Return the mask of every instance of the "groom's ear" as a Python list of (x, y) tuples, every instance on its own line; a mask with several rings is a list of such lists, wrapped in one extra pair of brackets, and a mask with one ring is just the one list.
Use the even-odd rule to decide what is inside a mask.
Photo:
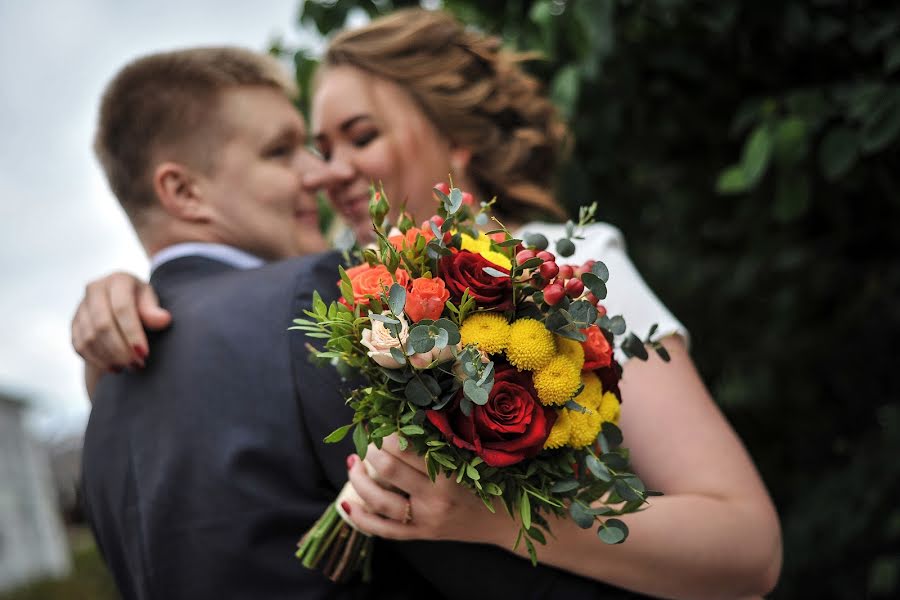
[(457, 174), (461, 174), (465, 173), (471, 160), (472, 152), (469, 148), (457, 146), (453, 146), (450, 151), (450, 161), (452, 170)]
[(205, 201), (196, 177), (192, 170), (179, 163), (171, 162), (163, 162), (156, 166), (153, 173), (153, 184), (154, 190), (164, 210), (173, 217), (182, 221), (197, 222), (207, 222), (211, 216), (210, 206)]

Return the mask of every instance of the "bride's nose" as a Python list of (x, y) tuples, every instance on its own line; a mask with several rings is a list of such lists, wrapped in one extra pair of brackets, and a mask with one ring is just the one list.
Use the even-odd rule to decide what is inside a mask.
[(321, 161), (313, 168), (309, 169), (303, 179), (303, 185), (309, 189), (324, 189), (349, 182), (354, 178), (356, 171), (351, 161), (337, 152), (326, 161)]

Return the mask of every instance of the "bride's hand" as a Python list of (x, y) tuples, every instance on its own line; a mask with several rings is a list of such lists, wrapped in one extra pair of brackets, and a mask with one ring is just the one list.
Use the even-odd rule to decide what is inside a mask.
[(377, 481), (371, 477), (358, 457), (354, 454), (348, 459), (349, 479), (364, 503), (347, 500), (351, 519), (363, 530), (379, 537), (398, 540), (423, 539), (489, 543), (509, 547), (515, 539), (518, 527), (505, 513), (499, 500), (494, 503), (497, 514), (491, 513), (473, 491), (440, 474), (434, 483), (428, 477), (424, 460), (412, 451), (400, 451), (396, 435), (384, 439), (381, 450), (370, 444), (365, 460), (377, 473)]
[(172, 320), (169, 312), (161, 308), (155, 293), (150, 285), (127, 273), (116, 272), (88, 284), (84, 297), (78, 307), (71, 324), (72, 345), (78, 354), (98, 371), (116, 371), (128, 367), (142, 367), (149, 350), (144, 328), (155, 330), (166, 328)]

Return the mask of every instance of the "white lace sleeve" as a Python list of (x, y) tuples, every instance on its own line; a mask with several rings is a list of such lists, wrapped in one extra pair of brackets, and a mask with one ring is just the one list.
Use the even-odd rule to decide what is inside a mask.
[[(610, 316), (621, 315), (625, 318), (628, 330), (643, 340), (654, 323), (658, 325), (656, 338), (678, 333), (688, 344), (689, 333), (682, 323), (678, 321), (647, 285), (627, 255), (624, 238), (620, 230), (606, 223), (595, 223), (585, 229), (584, 240), (576, 240), (576, 253), (572, 257), (559, 259), (561, 263), (579, 265), (590, 259), (601, 260), (609, 268), (608, 297), (602, 301)], [(545, 223), (530, 223), (521, 228), (521, 232), (535, 232), (544, 234), (550, 242), (550, 250), (553, 251), (554, 242), (564, 235), (564, 226)], [(616, 344), (616, 359), (622, 363), (627, 359)]]

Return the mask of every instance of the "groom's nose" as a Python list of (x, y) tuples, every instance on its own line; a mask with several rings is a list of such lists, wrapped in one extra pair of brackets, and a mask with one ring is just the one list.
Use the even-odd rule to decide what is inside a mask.
[(310, 166), (305, 172), (303, 176), (303, 184), (306, 189), (312, 191), (328, 188), (342, 183), (352, 179), (354, 172), (353, 168), (348, 162), (332, 158), (327, 162), (317, 159), (315, 160), (315, 164)]

